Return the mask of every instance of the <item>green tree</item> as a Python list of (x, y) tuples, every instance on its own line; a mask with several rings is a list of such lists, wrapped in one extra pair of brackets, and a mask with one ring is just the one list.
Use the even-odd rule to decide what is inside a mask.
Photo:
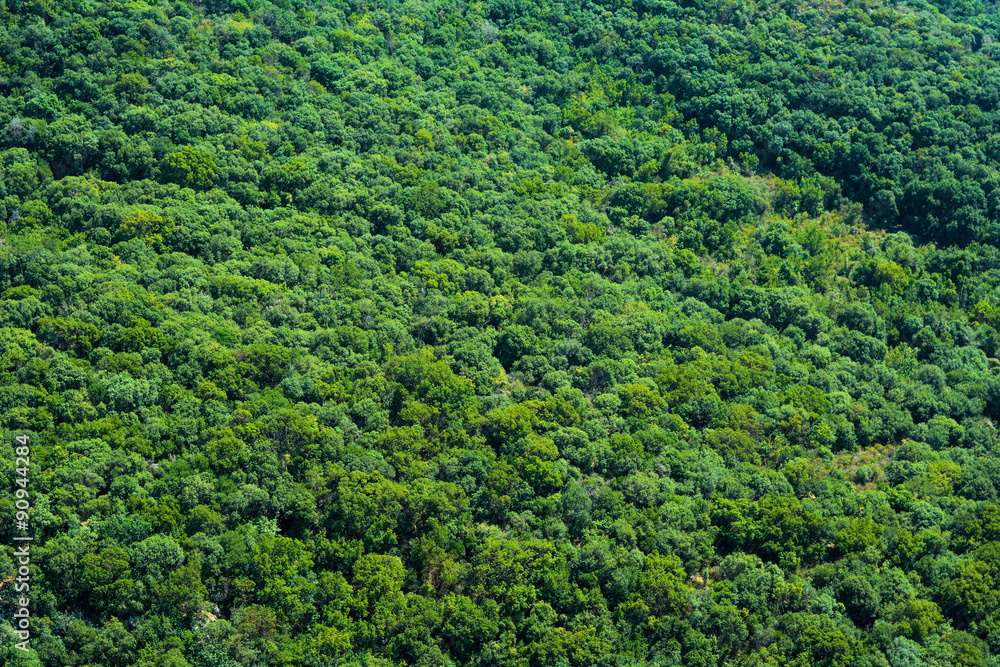
[(212, 153), (198, 149), (194, 146), (186, 145), (179, 150), (168, 154), (164, 159), (164, 172), (171, 181), (183, 186), (203, 190), (211, 188), (217, 176), (217, 166)]

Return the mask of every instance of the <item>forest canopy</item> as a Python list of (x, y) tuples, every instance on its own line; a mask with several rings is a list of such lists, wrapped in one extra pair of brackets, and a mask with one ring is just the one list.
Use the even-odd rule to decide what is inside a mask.
[[(201, 1), (16, 0), (0, 8), (0, 469), (15, 479), (17, 436), (30, 438), (32, 651), (15, 649), (11, 550), (0, 552), (0, 658), (5, 664), (108, 667), (362, 666), (1000, 667), (1000, 464), (995, 420), (1000, 418), (1000, 20), (986, 2), (646, 0)], [(15, 516), (15, 486), (0, 487), (0, 515)], [(14, 522), (0, 520), (0, 540), (13, 545)]]

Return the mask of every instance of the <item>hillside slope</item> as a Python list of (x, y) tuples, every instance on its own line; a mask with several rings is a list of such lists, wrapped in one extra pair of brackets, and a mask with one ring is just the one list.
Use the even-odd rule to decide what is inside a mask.
[[(16, 516), (17, 435), (30, 439), (31, 653), (18, 651), (7, 611), (0, 626), (3, 664), (146, 667), (477, 665), (1000, 666), (1000, 465), (994, 420), (1000, 416), (1000, 132), (997, 24), (986, 5), (860, 2), (417, 2), (17, 2), (0, 11), (0, 470), (0, 517)], [(14, 609), (16, 559), (0, 553), (0, 600)], [(0, 522), (3, 544), (22, 534), (12, 520)]]

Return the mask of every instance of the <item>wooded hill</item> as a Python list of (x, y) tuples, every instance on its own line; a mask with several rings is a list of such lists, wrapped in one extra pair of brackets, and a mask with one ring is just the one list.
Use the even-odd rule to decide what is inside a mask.
[(0, 554), (0, 659), (11, 665), (117, 667), (354, 666), (1000, 667), (1000, 465), (994, 420), (1000, 417), (1000, 68), (1000, 19), (981, 2), (650, 0), (352, 2), (7, 0), (0, 13), (0, 466), (0, 541), (13, 544), (15, 436), (31, 437), (32, 653), (14, 650), (10, 549)]

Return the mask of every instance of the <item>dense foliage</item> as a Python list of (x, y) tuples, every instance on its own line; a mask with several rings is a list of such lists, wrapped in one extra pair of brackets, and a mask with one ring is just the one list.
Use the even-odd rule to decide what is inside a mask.
[[(13, 480), (15, 435), (31, 435), (33, 654), (13, 650), (10, 549), (0, 555), (3, 664), (175, 667), (378, 665), (1000, 666), (1000, 465), (994, 420), (1000, 416), (1000, 71), (996, 64), (999, 23), (980, 2), (650, 0), (432, 2), (9, 0), (0, 13), (0, 468)], [(0, 516), (14, 516), (14, 486), (0, 488)], [(13, 522), (3, 520), (0, 540), (11, 545)]]

